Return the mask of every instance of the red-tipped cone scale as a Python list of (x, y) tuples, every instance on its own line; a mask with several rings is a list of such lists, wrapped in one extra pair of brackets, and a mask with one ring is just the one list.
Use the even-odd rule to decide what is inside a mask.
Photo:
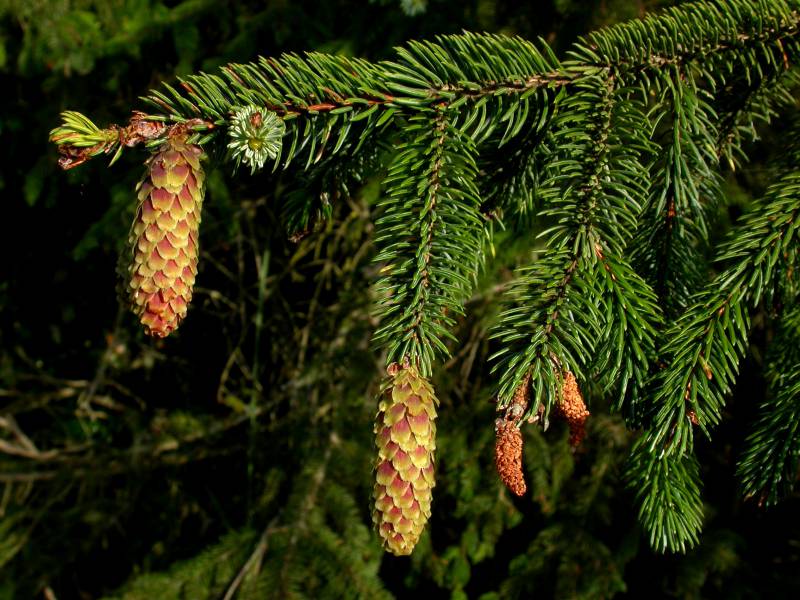
[(186, 143), (184, 136), (175, 136), (168, 139), (146, 163), (146, 173), (137, 188), (139, 202), (129, 239), (131, 249), (128, 290), (133, 311), (137, 314), (148, 335), (164, 338), (176, 329), (186, 314), (196, 276), (199, 249), (198, 236), (204, 190), (204, 176), (200, 162), (202, 151), (199, 146)]
[(419, 538), (430, 515), (432, 491), (434, 484), (435, 421), (437, 400), (431, 385), (413, 366), (403, 367), (394, 364), (388, 369), (389, 377), (384, 386), (375, 425), (376, 441), (378, 453), (374, 491), (375, 506), (373, 520), (386, 550), (396, 555), (407, 555), (411, 553)]

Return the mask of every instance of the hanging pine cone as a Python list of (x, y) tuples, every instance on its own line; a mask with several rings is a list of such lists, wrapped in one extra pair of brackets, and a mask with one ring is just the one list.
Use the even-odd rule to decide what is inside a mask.
[(378, 453), (374, 491), (375, 506), (373, 520), (383, 541), (384, 548), (396, 555), (407, 555), (411, 553), (420, 536), (429, 517), (434, 478), (435, 424), (437, 402), (432, 385), (411, 366), (403, 368), (395, 364), (388, 369), (389, 378), (383, 390), (375, 425), (376, 441)]
[(590, 413), (586, 407), (575, 378), (571, 372), (567, 371), (564, 376), (561, 398), (558, 408), (560, 414), (567, 421), (570, 431), (570, 436), (569, 443), (573, 448), (577, 448), (580, 444), (585, 436), (585, 423)]
[(128, 289), (133, 310), (138, 315), (147, 335), (164, 338), (176, 329), (186, 314), (197, 272), (199, 227), (204, 189), (204, 176), (200, 163), (202, 151), (199, 146), (186, 143), (184, 136), (175, 136), (168, 139), (146, 163), (147, 170), (143, 179), (137, 187), (139, 204), (129, 238), (130, 256)]

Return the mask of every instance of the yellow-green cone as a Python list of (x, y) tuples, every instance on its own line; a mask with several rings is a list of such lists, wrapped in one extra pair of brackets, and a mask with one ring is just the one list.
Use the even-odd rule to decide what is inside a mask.
[(396, 555), (407, 555), (411, 553), (421, 534), (430, 515), (432, 491), (434, 484), (435, 421), (437, 400), (431, 384), (417, 373), (416, 368), (393, 365), (388, 370), (389, 378), (384, 386), (375, 425), (376, 441), (378, 453), (374, 491), (375, 506), (373, 520), (386, 550)]
[(139, 203), (129, 239), (131, 254), (128, 270), (129, 280), (128, 287), (132, 308), (139, 318), (147, 334), (157, 337), (165, 337), (176, 329), (186, 314), (197, 272), (199, 227), (204, 189), (204, 176), (200, 163), (202, 151), (199, 146), (185, 143), (185, 137), (176, 136), (167, 140), (146, 163), (147, 170), (137, 189)]

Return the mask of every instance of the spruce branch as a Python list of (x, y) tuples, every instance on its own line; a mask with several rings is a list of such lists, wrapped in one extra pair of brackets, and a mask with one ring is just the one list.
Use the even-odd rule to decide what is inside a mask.
[[(532, 387), (532, 399), (523, 418), (538, 414), (540, 405), (544, 410), (545, 420), (560, 394), (564, 369), (574, 371), (588, 360), (587, 348), (591, 348), (594, 331), (588, 330), (584, 324), (586, 317), (576, 319), (578, 315), (592, 314), (597, 309), (585, 304), (586, 296), (570, 293), (570, 287), (579, 285), (576, 275), (580, 265), (579, 258), (563, 250), (536, 261), (533, 265), (520, 270), (517, 280), (509, 291), (507, 301), (516, 305), (500, 315), (501, 322), (494, 335), (501, 341), (501, 349), (491, 358), (497, 361), (495, 369), (502, 369), (498, 404), (500, 408), (508, 407), (514, 392), (527, 379)], [(560, 318), (571, 322), (568, 327), (560, 327)]]
[(761, 405), (760, 414), (751, 434), (747, 438), (745, 451), (738, 465), (738, 474), (742, 481), (742, 486), (745, 497), (757, 497), (759, 505), (772, 505), (795, 488), (800, 466), (800, 362), (790, 366), (784, 366), (784, 374), (768, 400)]
[(757, 499), (759, 506), (775, 504), (794, 489), (800, 468), (800, 309), (794, 308), (782, 316), (778, 333), (770, 346), (767, 357), (766, 372), (771, 395), (760, 405), (759, 414), (745, 443), (745, 448), (737, 466), (737, 472), (745, 497)]
[[(213, 129), (214, 124), (200, 119), (184, 120), (169, 126), (165, 124), (163, 118), (151, 116), (135, 110), (126, 127), (112, 125), (102, 130), (89, 119), (80, 113), (66, 110), (62, 115), (63, 124), (50, 132), (50, 140), (56, 144), (61, 155), (59, 166), (65, 170), (73, 168), (100, 154), (113, 154), (110, 164), (114, 163), (120, 156), (123, 148), (144, 144), (150, 147), (158, 145), (167, 138)], [(196, 142), (197, 136), (190, 136), (190, 142)]]
[(661, 135), (663, 139), (659, 159), (652, 165), (650, 175), (651, 187), (641, 226), (633, 243), (633, 263), (655, 289), (668, 315), (674, 316), (686, 307), (689, 298), (703, 278), (703, 253), (708, 234), (709, 203), (715, 202), (720, 194), (720, 179), (718, 172), (716, 115), (709, 102), (710, 95), (696, 84), (694, 71), (670, 67), (661, 74), (661, 99), (650, 116), (654, 124), (666, 123)]
[[(282, 156), (286, 167), (299, 151), (306, 153), (306, 167), (319, 161), (324, 153), (336, 153), (349, 137), (357, 138), (388, 123), (396, 113), (413, 114), (443, 102), (462, 113), (462, 122), (473, 128), (469, 134), (478, 142), (488, 139), (503, 122), (507, 125), (500, 138), (501, 144), (521, 133), (532, 98), (546, 99), (552, 109), (558, 98), (554, 91), (574, 87), (585, 72), (612, 68), (627, 85), (647, 85), (666, 69), (683, 69), (694, 64), (713, 85), (724, 83), (715, 73), (716, 67), (734, 65), (750, 79), (757, 79), (785, 69), (800, 55), (797, 38), (800, 31), (800, 4), (795, 0), (732, 0), (724, 3), (708, 1), (672, 8), (657, 16), (622, 24), (591, 34), (573, 47), (568, 62), (561, 63), (543, 41), (537, 45), (517, 37), (471, 33), (437, 37), (435, 42), (412, 42), (398, 49), (396, 60), (377, 63), (320, 53), (292, 54), (222, 67), (217, 74), (201, 73), (178, 79), (177, 85), (164, 84), (144, 99), (154, 111), (146, 119), (178, 123), (198, 119), (220, 127), (227, 126), (236, 106), (252, 105), (281, 117), (287, 124), (291, 141)], [(62, 139), (60, 145), (69, 158), (68, 148), (78, 149)], [(106, 149), (102, 147), (96, 152), (81, 152), (83, 160)], [(65, 168), (84, 161), (65, 161)]]
[(658, 552), (684, 552), (698, 543), (703, 517), (703, 507), (700, 495), (700, 482), (699, 463), (693, 454), (658, 456), (651, 453), (641, 439), (633, 448), (628, 467), (629, 486), (635, 493), (639, 509), (639, 520), (647, 533), (651, 547)]
[(796, 254), (786, 251), (798, 244), (800, 207), (800, 174), (791, 171), (769, 187), (758, 207), (743, 218), (721, 249), (718, 262), (731, 262), (706, 288), (694, 297), (692, 306), (669, 328), (661, 355), (668, 366), (658, 374), (657, 390), (652, 400), (657, 411), (648, 436), (650, 450), (655, 453), (680, 454), (691, 450), (695, 423), (709, 437), (711, 428), (719, 422), (725, 399), (735, 381), (739, 360), (745, 352), (750, 323), (747, 311), (763, 300), (769, 301), (774, 292), (776, 275), (785, 259)]
[(606, 391), (615, 391), (613, 410), (621, 412), (629, 426), (640, 426), (643, 422), (647, 412), (645, 391), (651, 369), (651, 365), (656, 355), (656, 339), (663, 320), (661, 309), (654, 291), (623, 257), (608, 252), (599, 254), (592, 279), (597, 282), (593, 294), (597, 297), (606, 299), (606, 319), (602, 337), (598, 347), (594, 370), (598, 373), (600, 382)]
[(644, 19), (634, 20), (592, 33), (570, 53), (578, 60), (594, 67), (617, 67), (622, 73), (645, 74), (661, 71), (665, 67), (707, 62), (718, 56), (732, 54), (747, 58), (746, 68), (753, 66), (753, 59), (762, 58), (768, 63), (782, 68), (796, 50), (796, 37), (800, 30), (800, 5), (794, 0), (720, 0), (690, 3), (669, 8), (657, 15), (648, 15)]
[(405, 131), (406, 139), (391, 165), (386, 179), (385, 214), (376, 221), (376, 243), (380, 249), (376, 261), (385, 263), (377, 286), (382, 324), (375, 334), (375, 340), (388, 348), (387, 363), (410, 361), (425, 377), (430, 375), (432, 363), (436, 355), (449, 355), (445, 340), (454, 338), (451, 332), (454, 316), (463, 313), (463, 305), (471, 290), (483, 257), (484, 229), (476, 183), (475, 149), (469, 138), (451, 125), (445, 111), (437, 110), (431, 114), (413, 117)]
[(716, 104), (715, 111), (722, 118), (718, 130), (717, 156), (728, 164), (731, 171), (735, 170), (748, 160), (743, 148), (744, 143), (758, 139), (758, 124), (769, 124), (779, 111), (797, 105), (792, 91), (800, 82), (800, 73), (795, 69), (789, 69), (784, 71), (771, 73), (767, 76), (755, 79), (751, 78), (737, 78), (727, 84)]
[[(501, 340), (502, 348), (492, 357), (499, 360), (495, 368), (502, 371), (497, 403), (504, 409), (524, 381), (530, 381), (534, 392), (525, 416), (537, 414), (541, 405), (546, 418), (559, 395), (564, 371), (580, 372), (591, 354), (593, 331), (598, 331), (600, 316), (596, 308), (574, 304), (583, 296), (569, 289), (580, 281), (575, 277), (592, 259), (596, 242), (595, 219), (600, 178), (607, 152), (610, 123), (610, 99), (613, 82), (608, 72), (588, 74), (582, 85), (582, 92), (568, 97), (563, 104), (563, 114), (574, 120), (576, 114), (586, 110), (585, 123), (574, 125), (563, 118), (553, 124), (555, 132), (550, 145), (563, 151), (554, 162), (558, 168), (549, 170), (547, 182), (552, 203), (547, 213), (558, 222), (549, 233), (547, 256), (521, 272), (509, 295), (516, 305), (502, 314), (495, 336)], [(559, 317), (573, 321), (565, 327), (560, 326)]]
[[(528, 414), (536, 414), (542, 401), (547, 414), (558, 395), (564, 370), (580, 373), (591, 363), (599, 339), (604, 347), (599, 364), (605, 363), (608, 386), (622, 380), (622, 397), (635, 368), (634, 380), (641, 380), (648, 369), (644, 352), (634, 353), (645, 361), (643, 366), (638, 360), (621, 369), (623, 348), (615, 345), (612, 353), (609, 335), (613, 319), (634, 320), (638, 336), (646, 336), (645, 349), (652, 346), (654, 303), (646, 292), (637, 298), (630, 297), (635, 288), (615, 278), (623, 272), (621, 255), (634, 230), (644, 194), (642, 183), (646, 172), (643, 163), (652, 151), (646, 121), (639, 105), (628, 97), (630, 90), (619, 87), (615, 72), (605, 69), (586, 74), (576, 86), (580, 91), (563, 100), (559, 116), (554, 120), (546, 182), (541, 193), (550, 208), (543, 212), (556, 222), (547, 232), (549, 255), (521, 273), (511, 297), (517, 306), (504, 313), (496, 335), (502, 342), (497, 368), (503, 369), (500, 385), (499, 404), (506, 407), (510, 394), (529, 375), (536, 391)], [(648, 285), (637, 281), (638, 293)], [(613, 265), (617, 272), (606, 277)], [(623, 271), (635, 278), (629, 268)]]
[(467, 32), (460, 35), (437, 36), (436, 41), (412, 42), (397, 49), (398, 60), (381, 63), (386, 76), (386, 86), (394, 95), (394, 102), (401, 105), (426, 106), (444, 101), (452, 105), (491, 96), (510, 95), (530, 95), (539, 88), (564, 86), (572, 79), (572, 75), (564, 73), (558, 60), (548, 46), (541, 39), (539, 46), (522, 38), (491, 34), (479, 34)]

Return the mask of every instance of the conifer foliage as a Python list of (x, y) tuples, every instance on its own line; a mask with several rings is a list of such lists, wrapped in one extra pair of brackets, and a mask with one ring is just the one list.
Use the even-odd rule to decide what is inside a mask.
[[(559, 60), (543, 41), (467, 33), (398, 47), (394, 60), (377, 63), (318, 53), (266, 58), (184, 78), (147, 96), (148, 112), (135, 112), (127, 125), (99, 128), (80, 114), (68, 111), (52, 134), (66, 169), (103, 153), (115, 160), (123, 150), (140, 144), (154, 151), (136, 222), (135, 288), (152, 295), (135, 309), (146, 319), (167, 302), (178, 321), (189, 297), (173, 285), (194, 278), (197, 234), (175, 229), (198, 224), (202, 177), (197, 161), (200, 151), (254, 171), (263, 168), (321, 171), (343, 168), (357, 181), (383, 169), (383, 194), (375, 227), (378, 265), (375, 344), (393, 366), (379, 415), (375, 522), (387, 548), (397, 553), (410, 553), (428, 516), (433, 465), (435, 398), (427, 380), (453, 349), (455, 321), (464, 313), (480, 272), (492, 253), (495, 228), (512, 226), (524, 236), (532, 214), (548, 225), (539, 249), (506, 290), (495, 330), (498, 411), (502, 411), (500, 447), (513, 441), (506, 469), (517, 470), (522, 446), (519, 426), (528, 420), (547, 425), (552, 410), (562, 408), (579, 443), (587, 413), (579, 388), (609, 395), (630, 427), (643, 429), (627, 468), (652, 547), (662, 551), (683, 551), (697, 542), (703, 518), (699, 465), (694, 453), (695, 433), (712, 438), (747, 348), (751, 310), (766, 305), (782, 327), (770, 363), (772, 392), (742, 453), (739, 469), (745, 494), (771, 504), (795, 484), (800, 450), (800, 392), (796, 271), (800, 230), (800, 151), (789, 147), (771, 185), (721, 244), (713, 238), (715, 207), (724, 201), (720, 169), (744, 167), (746, 142), (754, 136), (756, 123), (793, 110), (790, 91), (800, 56), (800, 3), (796, 0), (721, 0), (694, 3), (590, 34)], [(176, 279), (151, 261), (167, 263), (182, 243), (191, 277)], [(309, 215), (320, 213), (309, 200), (287, 206), (290, 222), (309, 224)], [(167, 335), (175, 326), (161, 317), (145, 324), (152, 334)], [(182, 212), (166, 225), (159, 219), (179, 207)], [(512, 477), (514, 493), (524, 493), (525, 481)], [(527, 399), (521, 411), (513, 399), (521, 393)], [(170, 276), (171, 287), (156, 281), (160, 273)], [(150, 225), (150, 207), (163, 212)]]

